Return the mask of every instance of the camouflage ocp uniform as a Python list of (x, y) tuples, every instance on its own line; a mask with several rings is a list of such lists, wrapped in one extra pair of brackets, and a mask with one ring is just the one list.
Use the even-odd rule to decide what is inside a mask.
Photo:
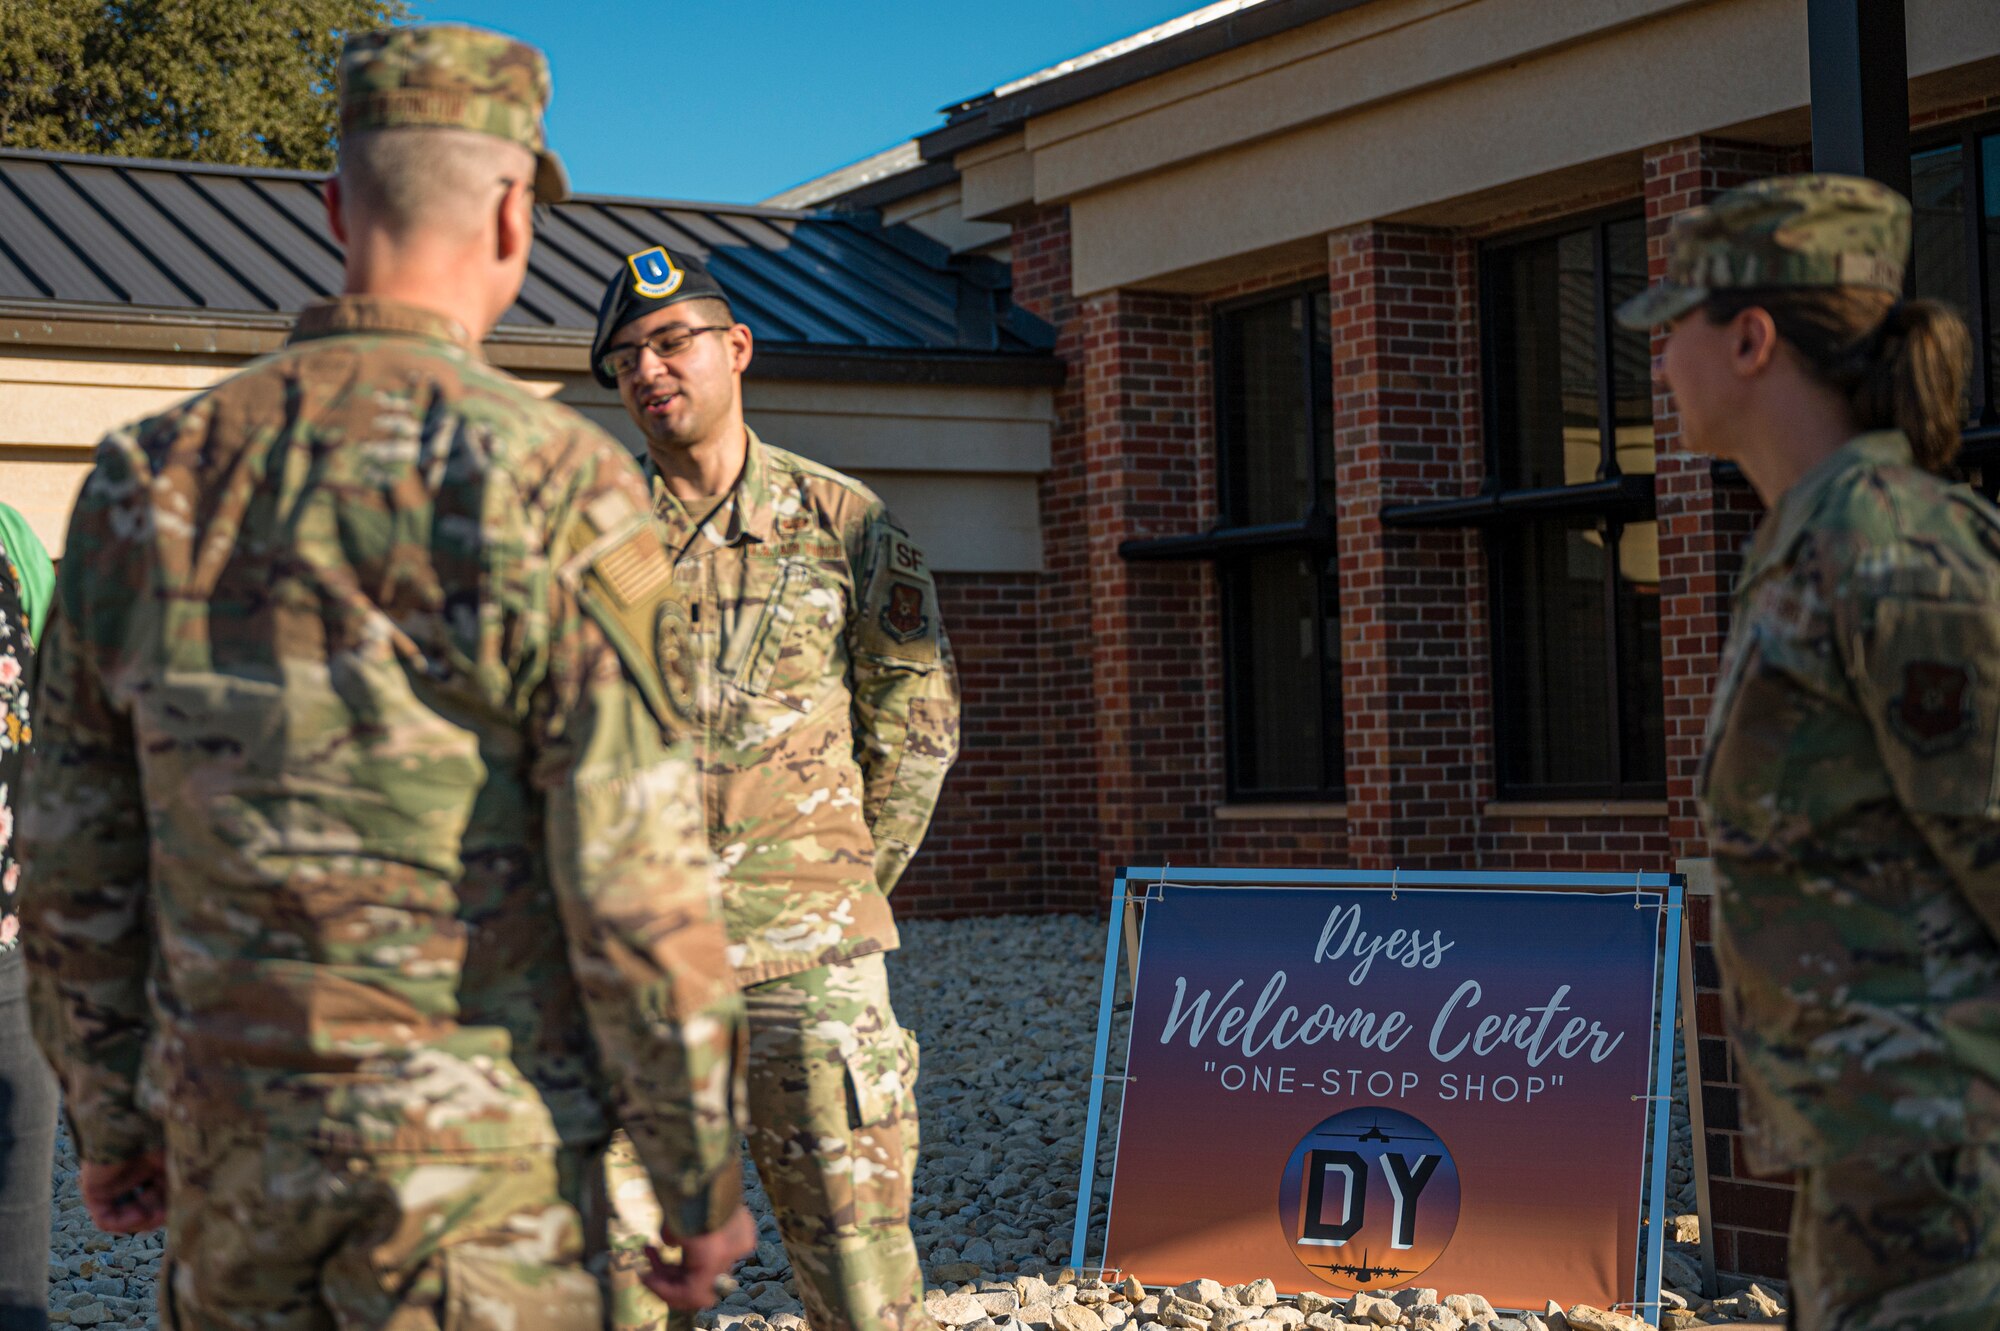
[[(1792, 1315), (1801, 1331), (1908, 1331), (1991, 1327), (2000, 1301), (2000, 732), (2000, 514), (1968, 489), (1918, 469), (1900, 432), (1860, 435), (1787, 490), (1764, 519), (1740, 577), (1698, 785), (1718, 875), (1716, 944), (1743, 1103), (1746, 1154), (1760, 1171), (1801, 1170), (1791, 1241)], [(1667, 282), (1620, 313), (1636, 323), (1691, 314), (1712, 290), (1875, 282), (1899, 290), (1908, 234), (1908, 205), (1873, 182), (1807, 177), (1766, 181), (1729, 194), (1676, 229)]]
[(82, 1159), (115, 1164), (165, 1146), (170, 1191), (162, 1323), (184, 1327), (601, 1327), (607, 1216), (599, 1155), (620, 1124), (677, 1233), (712, 1231), (740, 1205), (731, 1065), (741, 1030), (689, 749), (656, 652), (673, 581), (638, 468), (609, 436), (483, 363), (464, 330), (439, 313), (372, 297), (346, 297), (308, 310), (288, 347), (179, 407), (105, 439), (73, 516), (36, 702), (46, 723), (23, 830), (31, 870), (23, 894), (40, 1039), (62, 1077)]
[[(927, 560), (874, 494), (852, 478), (765, 443), (751, 432), (742, 478), (711, 511), (690, 512), (656, 476), (652, 493), (658, 528), (672, 555), (688, 650), (667, 664), (671, 689), (693, 720), (711, 845), (723, 873), (724, 910), (750, 1031), (748, 1140), (815, 1331), (926, 1331), (921, 1270), (907, 1221), (917, 1152), (917, 1041), (895, 1021), (881, 955), (898, 943), (887, 896), (923, 836), (957, 745), (957, 686)], [(640, 1179), (614, 1168), (628, 1267), (651, 1218)], [(667, 1311), (627, 1280), (621, 1292), (620, 1327), (655, 1326)]]
[(745, 987), (898, 946), (888, 897), (927, 829), (959, 738), (956, 679), (927, 560), (877, 496), (852, 478), (764, 442), (751, 430), (743, 475), (712, 512), (690, 513), (656, 476), (651, 483), (655, 518), (673, 561), (676, 597), (686, 616), (691, 657), (669, 663), (669, 680), (692, 711), (710, 841), (723, 873), (731, 962)]

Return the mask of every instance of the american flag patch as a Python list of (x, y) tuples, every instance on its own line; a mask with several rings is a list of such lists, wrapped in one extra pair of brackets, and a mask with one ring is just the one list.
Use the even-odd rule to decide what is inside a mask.
[(592, 569), (622, 606), (637, 605), (671, 582), (671, 569), (664, 550), (655, 536), (643, 527), (599, 557)]

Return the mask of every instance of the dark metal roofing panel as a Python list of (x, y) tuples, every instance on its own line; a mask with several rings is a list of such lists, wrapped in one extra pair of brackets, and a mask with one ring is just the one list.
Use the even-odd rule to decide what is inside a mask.
[[(762, 342), (780, 354), (849, 356), (905, 353), (964, 365), (969, 354), (1046, 360), (1053, 338), (1047, 327), (1009, 304), (1004, 287), (912, 233), (837, 214), (586, 195), (538, 210), (538, 239), (520, 297), (503, 321), (516, 331), (589, 332), (604, 286), (630, 253), (661, 243), (701, 254)], [(289, 313), (342, 284), (340, 249), (327, 235), (320, 177), (303, 173), (0, 149), (0, 300), (68, 303), (217, 316)], [(992, 310), (992, 318), (966, 319), (967, 307)]]
[(28, 271), (23, 269), (10, 255), (5, 244), (4, 236), (0, 236), (0, 299), (47, 299), (51, 293), (44, 287), (33, 280)]
[[(313, 297), (315, 288), (307, 281), (296, 264), (287, 263), (263, 244), (244, 216), (218, 208), (198, 182), (200, 178), (159, 171), (137, 171), (127, 174), (132, 185), (180, 228), (187, 237), (274, 311), (296, 310)], [(240, 202), (248, 193), (239, 188), (230, 193)]]
[(60, 231), (35, 212), (17, 188), (10, 173), (0, 174), (0, 238), (4, 238), (12, 254), (54, 299), (117, 304), (132, 304), (131, 294), (113, 284), (64, 239)]
[(59, 170), (66, 181), (119, 231), (129, 244), (138, 244), (134, 236), (142, 234), (157, 266), (200, 305), (238, 309), (277, 308), (262, 292), (242, 281), (177, 224), (172, 214), (156, 206), (149, 196), (135, 188), (124, 171)]
[(135, 304), (171, 307), (199, 301), (199, 294), (187, 282), (177, 279), (147, 246), (140, 243), (77, 188), (58, 164), (29, 162), (8, 173), (10, 182), (30, 210), (56, 231), (98, 272), (104, 275)]

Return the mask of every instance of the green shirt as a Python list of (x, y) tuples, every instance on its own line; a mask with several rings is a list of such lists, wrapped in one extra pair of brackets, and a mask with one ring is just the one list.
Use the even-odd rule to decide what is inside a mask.
[(11, 564), (21, 599), (29, 620), (31, 632), (38, 640), (45, 624), (54, 580), (53, 566), (45, 549), (23, 517), (10, 506), (0, 502), (0, 550)]

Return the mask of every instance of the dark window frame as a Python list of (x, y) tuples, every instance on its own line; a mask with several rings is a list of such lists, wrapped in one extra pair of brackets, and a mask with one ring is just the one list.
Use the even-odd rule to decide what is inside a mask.
[[(1344, 802), (1346, 795), (1343, 702), (1338, 669), (1319, 670), (1321, 782), (1315, 786), (1288, 788), (1246, 785), (1244, 691), (1238, 680), (1235, 643), (1244, 626), (1244, 608), (1229, 586), (1248, 555), (1295, 551), (1314, 568), (1314, 637), (1324, 665), (1338, 665), (1338, 638), (1330, 640), (1335, 660), (1326, 662), (1330, 639), (1324, 580), (1338, 576), (1327, 564), (1337, 552), (1335, 516), (1323, 503), (1331, 446), (1323, 451), (1316, 439), (1307, 438), (1308, 504), (1297, 521), (1270, 523), (1240, 522), (1244, 484), (1230, 451), (1242, 442), (1234, 437), (1226, 397), (1237, 383), (1226, 369), (1230, 317), (1245, 310), (1303, 300), (1308, 314), (1298, 346), (1309, 431), (1320, 389), (1335, 396), (1331, 365), (1316, 361), (1311, 314), (1316, 297), (1331, 300), (1327, 282), (1323, 279), (1282, 284), (1209, 306), (1211, 401), (1217, 521), (1207, 532), (1123, 543), (1120, 555), (1134, 561), (1204, 559), (1214, 562), (1220, 609), (1224, 712), (1224, 795), (1229, 802), (1280, 803)], [(1340, 741), (1330, 744), (1329, 726)]]
[(1966, 200), (1962, 218), (1967, 259), (1968, 299), (1959, 302), (1975, 349), (1972, 384), (1973, 417), (1966, 425), (1966, 443), (1960, 461), (1983, 470), (1989, 495), (2000, 482), (2000, 366), (1996, 366), (1989, 347), (1993, 336), (1988, 294), (2000, 256), (2000, 242), (1989, 252), (1984, 233), (1983, 200), (1986, 181), (1982, 141), (2000, 137), (2000, 112), (1990, 112), (1931, 127), (1910, 134), (1912, 164), (1918, 155), (1956, 146), (1960, 148)]
[[(1618, 547), (1627, 525), (1655, 520), (1654, 477), (1649, 473), (1624, 474), (1616, 457), (1616, 374), (1612, 351), (1613, 301), (1608, 278), (1611, 225), (1645, 221), (1643, 205), (1624, 202), (1481, 240), (1477, 252), (1482, 446), (1486, 468), (1480, 497), (1488, 502), (1472, 519), (1486, 528), (1485, 553), (1489, 575), (1489, 685), (1491, 690), (1495, 792), (1502, 799), (1660, 800), (1668, 793), (1664, 771), (1658, 780), (1629, 780), (1624, 777), (1624, 717), (1635, 681), (1625, 682), (1622, 670), (1628, 647), (1618, 610)], [(1507, 781), (1501, 757), (1512, 741), (1503, 670), (1510, 624), (1504, 596), (1507, 542), (1525, 525), (1580, 526), (1593, 524), (1605, 544), (1604, 602), (1608, 764), (1611, 782), (1522, 784)], [(1497, 326), (1496, 285), (1504, 272), (1502, 257), (1522, 246), (1587, 229), (1591, 231), (1594, 268), (1598, 276), (1594, 313), (1600, 462), (1593, 481), (1536, 489), (1509, 489), (1504, 485), (1499, 404), (1503, 396), (1495, 350), (1503, 333)]]

